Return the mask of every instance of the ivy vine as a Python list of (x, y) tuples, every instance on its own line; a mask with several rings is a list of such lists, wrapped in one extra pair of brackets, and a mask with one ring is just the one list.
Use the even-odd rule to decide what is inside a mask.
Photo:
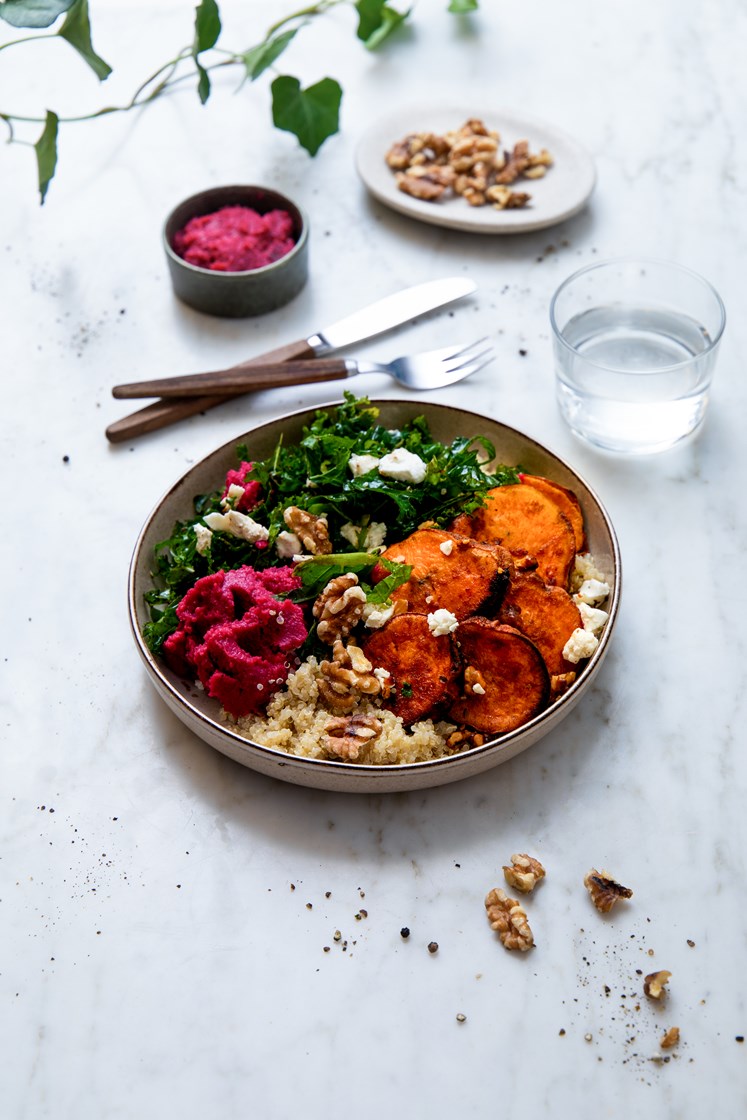
[[(40, 200), (43, 204), (57, 168), (60, 127), (142, 107), (191, 79), (202, 104), (211, 96), (211, 73), (230, 66), (239, 69), (243, 80), (253, 82), (272, 69), (302, 29), (334, 8), (342, 6), (354, 9), (357, 22), (356, 36), (367, 49), (376, 50), (411, 17), (413, 9), (398, 10), (385, 0), (319, 0), (274, 22), (260, 42), (239, 52), (218, 45), (222, 29), (218, 0), (200, 0), (195, 10), (193, 40), (142, 82), (129, 101), (76, 116), (61, 116), (49, 108), (43, 116), (28, 116), (0, 110), (0, 117), (7, 129), (9, 143), (25, 144), (35, 149)], [(88, 0), (0, 0), (0, 20), (15, 28), (36, 32), (0, 44), (0, 52), (27, 42), (64, 38), (103, 83), (113, 71), (111, 67), (93, 48)], [(276, 128), (292, 133), (311, 156), (315, 156), (326, 139), (338, 132), (342, 88), (335, 78), (327, 77), (304, 88), (297, 77), (278, 73), (271, 82), (272, 120)], [(460, 16), (478, 10), (478, 0), (450, 0), (447, 10)], [(19, 137), (17, 126), (42, 125), (35, 143)]]

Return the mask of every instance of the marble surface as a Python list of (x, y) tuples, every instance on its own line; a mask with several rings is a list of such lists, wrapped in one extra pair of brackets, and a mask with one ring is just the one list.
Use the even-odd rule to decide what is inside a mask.
[[(0, 295), (3, 381), (2, 466), (7, 508), (3, 546), (0, 904), (0, 1084), (3, 1116), (13, 1120), (329, 1116), (490, 1116), (508, 1109), (525, 1117), (742, 1117), (747, 1109), (744, 904), (745, 846), (744, 557), (745, 381), (742, 375), (745, 145), (744, 5), (675, 3), (491, 5), (466, 21), (425, 0), (411, 31), (376, 57), (355, 44), (350, 13), (339, 8), (294, 46), (287, 68), (309, 82), (332, 73), (345, 85), (343, 131), (311, 162), (288, 135), (271, 130), (265, 81), (238, 92), (226, 77), (205, 110), (188, 89), (137, 114), (64, 129), (57, 178), (42, 210), (35, 202), (33, 152), (5, 145), (0, 152)], [(109, 397), (115, 382), (225, 365), (311, 331), (376, 297), (423, 279), (457, 272), (475, 278), (476, 298), (356, 351), (371, 357), (490, 334), (499, 360), (467, 385), (433, 393), (520, 427), (570, 460), (602, 497), (619, 532), (626, 581), (615, 641), (592, 694), (553, 735), (504, 766), (473, 780), (421, 794), (344, 797), (304, 790), (258, 776), (209, 749), (172, 717), (148, 684), (128, 632), (124, 591), (131, 548), (150, 507), (189, 464), (258, 421), (330, 398), (324, 387), (261, 394), (132, 444), (108, 446), (103, 427), (127, 410)], [(624, 252), (674, 258), (706, 274), (722, 293), (729, 316), (706, 426), (695, 441), (663, 456), (632, 462), (600, 455), (573, 440), (556, 411), (547, 312), (553, 288), (577, 266)], [(474, 237), (415, 224), (368, 199), (352, 168), (356, 138), (378, 115), (409, 99), (465, 100), (511, 106), (558, 123), (592, 150), (600, 177), (589, 208), (558, 229), (508, 240)], [(162, 219), (176, 201), (202, 187), (242, 180), (271, 184), (295, 197), (312, 215), (311, 283), (288, 308), (253, 322), (219, 322), (190, 311), (173, 300), (158, 238)], [(5, 51), (0, 59), (0, 107), (31, 113), (49, 105), (67, 112), (125, 98), (141, 76), (191, 36), (192, 4), (92, 3), (96, 48), (117, 66), (105, 93), (61, 42)], [(549, 875), (527, 904), (538, 947), (523, 957), (505, 952), (486, 924), (482, 900), (515, 850), (540, 856)], [(590, 865), (608, 868), (636, 893), (605, 919), (592, 909), (581, 882)], [(227, 42), (250, 44), (281, 5), (224, 3)], [(642, 997), (642, 973), (670, 969), (672, 990), (661, 1008)], [(679, 1025), (683, 1041), (666, 1064), (650, 1060), (665, 1027)], [(364, 378), (360, 390), (397, 396), (382, 378)]]

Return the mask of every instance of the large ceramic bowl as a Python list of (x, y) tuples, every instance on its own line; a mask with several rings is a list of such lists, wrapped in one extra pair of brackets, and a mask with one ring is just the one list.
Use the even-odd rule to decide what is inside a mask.
[(610, 616), (596, 651), (571, 688), (547, 709), (520, 728), (461, 754), (413, 764), (378, 766), (302, 758), (246, 740), (219, 722), (219, 705), (189, 683), (180, 679), (151, 654), (142, 637), (142, 627), (148, 616), (143, 594), (152, 586), (151, 571), (154, 544), (169, 537), (176, 520), (194, 517), (193, 496), (218, 488), (228, 469), (236, 465), (236, 444), (245, 442), (253, 458), (269, 457), (282, 433), (286, 444), (298, 439), (303, 426), (313, 419), (315, 409), (296, 412), (238, 436), (203, 459), (172, 486), (147, 519), (135, 547), (129, 575), (129, 612), (135, 643), (152, 682), (167, 705), (187, 727), (213, 747), (243, 765), (279, 779), (306, 786), (341, 792), (391, 792), (433, 787), (478, 774), (513, 757), (547, 735), (569, 714), (591, 685), (608, 650), (618, 612), (621, 589), (621, 570), (618, 544), (610, 519), (595, 494), (572, 468), (540, 444), (516, 430), (474, 413), (437, 404), (377, 400), (382, 422), (396, 428), (418, 415), (425, 415), (435, 438), (445, 443), (460, 435), (484, 434), (495, 444), (499, 461), (554, 480), (575, 491), (585, 515), (589, 549), (603, 572), (611, 578), (611, 594), (606, 608)]

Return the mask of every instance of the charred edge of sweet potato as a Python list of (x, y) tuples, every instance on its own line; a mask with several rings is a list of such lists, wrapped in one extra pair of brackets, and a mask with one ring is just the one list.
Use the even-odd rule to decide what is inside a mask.
[(374, 667), (386, 669), (390, 674), (394, 692), (385, 705), (409, 725), (420, 719), (434, 716), (451, 701), (458, 690), (459, 659), (452, 638), (448, 635), (436, 637), (432, 634), (425, 614), (408, 613), (393, 617), (382, 629), (376, 631), (362, 643), (364, 652)]
[[(413, 567), (410, 579), (392, 593), (393, 600), (406, 600), (410, 613), (425, 613), (441, 608), (448, 609), (460, 620), (476, 613), (491, 613), (497, 609), (504, 595), (513, 565), (510, 553), (498, 545), (478, 542), (468, 537), (436, 528), (418, 529), (403, 541), (389, 547), (384, 554), (384, 558), (402, 560)], [(451, 543), (451, 552), (443, 553), (440, 545)]]
[(576, 552), (585, 552), (587, 544), (584, 519), (582, 508), (576, 494), (570, 489), (552, 480), (540, 476), (520, 474), (522, 484), (529, 485), (544, 493), (557, 504), (561, 512), (568, 518), (574, 533), (576, 545)]
[(521, 484), (493, 488), (486, 494), (486, 506), (464, 520), (465, 515), (459, 515), (450, 528), (455, 532), (465, 532), (477, 541), (497, 542), (510, 551), (526, 551), (537, 559), (539, 573), (545, 582), (567, 588), (576, 552), (574, 531), (568, 519), (551, 499), (537, 489)]
[(545, 584), (537, 574), (532, 572), (516, 573), (509, 587), (496, 617), (500, 623), (514, 627), (532, 641), (540, 651), (550, 675), (569, 673), (575, 671), (575, 666), (565, 660), (562, 654), (563, 648), (574, 630), (583, 626), (580, 612), (569, 594), (562, 588)]
[(484, 695), (463, 696), (450, 706), (448, 717), (457, 723), (466, 725), (479, 732), (495, 735), (515, 730), (530, 720), (546, 707), (550, 694), (550, 677), (544, 661), (538, 649), (527, 637), (511, 626), (483, 618), (471, 618), (464, 622), (457, 631), (459, 648), (463, 663), (476, 669), (484, 681)]

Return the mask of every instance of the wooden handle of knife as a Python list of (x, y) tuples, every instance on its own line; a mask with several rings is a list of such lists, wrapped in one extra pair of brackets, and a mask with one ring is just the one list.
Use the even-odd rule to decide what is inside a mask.
[[(160, 400), (114, 422), (106, 430), (107, 439), (112, 443), (118, 443), (158, 430), (178, 421), (208, 410), (235, 398), (235, 393), (229, 394), (219, 394), (169, 400)], [(242, 371), (250, 368), (254, 364), (266, 364), (270, 362), (283, 362), (295, 359), (313, 358), (314, 352), (305, 338), (287, 344), (236, 365), (233, 370)]]

